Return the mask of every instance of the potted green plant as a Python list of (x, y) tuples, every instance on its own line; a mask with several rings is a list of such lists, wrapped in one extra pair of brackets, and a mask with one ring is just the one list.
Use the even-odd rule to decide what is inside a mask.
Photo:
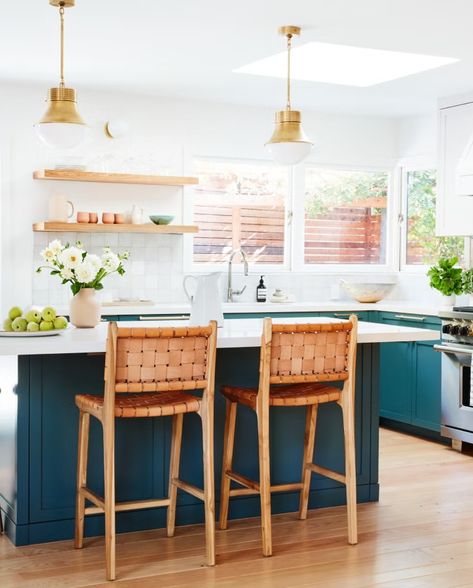
[(457, 256), (450, 258), (440, 258), (435, 266), (430, 267), (427, 274), (430, 280), (430, 286), (440, 292), (443, 296), (445, 305), (453, 305), (455, 301), (455, 296), (463, 293), (463, 281), (462, 277), (463, 269), (457, 266), (458, 260)]

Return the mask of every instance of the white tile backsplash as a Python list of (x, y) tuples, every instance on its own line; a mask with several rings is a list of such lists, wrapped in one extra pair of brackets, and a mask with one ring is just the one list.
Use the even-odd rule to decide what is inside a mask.
[[(74, 243), (79, 239), (91, 253), (101, 254), (104, 246), (110, 245), (117, 252), (130, 251), (130, 258), (125, 264), (126, 272), (124, 276), (113, 274), (104, 280), (104, 289), (100, 294), (103, 299), (109, 301), (119, 298), (143, 298), (158, 302), (187, 302), (182, 285), (183, 278), (182, 265), (183, 246), (181, 237), (177, 235), (153, 235), (122, 233), (118, 234), (101, 234), (65, 233), (49, 235), (34, 233), (34, 271), (41, 263), (40, 252), (51, 239), (58, 238), (64, 243)], [(340, 278), (373, 281), (395, 278), (399, 282), (387, 298), (394, 300), (437, 302), (438, 294), (429, 288), (426, 276), (422, 273), (413, 274), (385, 272), (381, 273), (348, 275), (323, 273), (318, 269), (313, 272), (276, 272), (264, 274), (268, 297), (279, 287), (298, 301), (350, 300), (348, 296), (340, 286)], [(40, 274), (33, 273), (33, 303), (40, 305), (50, 304), (67, 305), (71, 295), (69, 287), (60, 285), (60, 280), (45, 271)], [(250, 264), (250, 275), (245, 277), (239, 267), (234, 268), (233, 289), (240, 289), (246, 284), (246, 291), (240, 296), (235, 297), (235, 301), (254, 302), (261, 272), (256, 266)], [(225, 267), (220, 282), (222, 300), (225, 295), (227, 276)]]

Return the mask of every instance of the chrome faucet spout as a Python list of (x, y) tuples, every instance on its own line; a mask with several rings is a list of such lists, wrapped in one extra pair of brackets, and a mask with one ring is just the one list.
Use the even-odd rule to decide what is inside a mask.
[(240, 295), (246, 290), (246, 285), (240, 290), (233, 290), (232, 285), (232, 269), (233, 259), (235, 255), (239, 253), (241, 256), (243, 261), (244, 275), (248, 277), (248, 262), (247, 257), (245, 253), (242, 249), (238, 249), (231, 252), (228, 263), (227, 295), (226, 302), (233, 302), (233, 295)]

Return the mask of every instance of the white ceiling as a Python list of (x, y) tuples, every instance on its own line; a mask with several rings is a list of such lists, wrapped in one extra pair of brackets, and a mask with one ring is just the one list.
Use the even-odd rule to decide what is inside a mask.
[[(402, 116), (429, 112), (435, 109), (437, 98), (465, 92), (473, 91), (473, 1), (466, 0), (167, 0), (76, 0), (76, 7), (66, 11), (66, 82), (80, 91), (81, 87), (105, 88), (149, 94), (284, 108), (284, 81), (277, 79), (232, 73), (234, 69), (282, 50), (285, 40), (277, 35), (278, 25), (295, 24), (303, 27), (301, 39), (294, 42), (318, 41), (459, 58), (461, 62), (368, 88), (357, 88), (303, 81), (293, 82), (293, 108), (385, 116)], [(56, 10), (48, 5), (48, 0), (0, 0), (0, 81), (41, 82), (46, 87), (57, 84), (58, 24)]]

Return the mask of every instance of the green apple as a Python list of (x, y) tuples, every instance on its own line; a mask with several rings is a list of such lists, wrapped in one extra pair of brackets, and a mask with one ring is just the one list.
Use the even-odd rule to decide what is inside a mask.
[(30, 321), (32, 322), (28, 322), (26, 330), (28, 331), (26, 332), (35, 332), (39, 331), (40, 327), (38, 323), (35, 321)]
[(48, 321), (44, 320), (40, 323), (39, 328), (42, 331), (48, 331), (53, 330), (53, 323), (52, 321)]
[(10, 332), (13, 331), (12, 326), (12, 320), (8, 318), (4, 320), (3, 325), (3, 329)]
[(54, 329), (59, 330), (66, 329), (68, 325), (68, 323), (67, 319), (63, 316), (58, 316), (54, 321)]
[(37, 323), (39, 324), (41, 320), (41, 312), (37, 310), (32, 309), (26, 313), (24, 317), (27, 321), (28, 323), (32, 322)]
[(56, 317), (56, 312), (54, 308), (50, 307), (46, 307), (45, 306), (41, 314), (43, 320), (49, 322), (53, 322)]
[(27, 325), (27, 320), (21, 317), (16, 317), (12, 322), (12, 330), (18, 332), (22, 331), (26, 331)]
[(13, 307), (9, 310), (8, 317), (8, 318), (12, 320), (12, 321), (17, 318), (22, 316), (22, 312), (21, 308), (17, 307)]

